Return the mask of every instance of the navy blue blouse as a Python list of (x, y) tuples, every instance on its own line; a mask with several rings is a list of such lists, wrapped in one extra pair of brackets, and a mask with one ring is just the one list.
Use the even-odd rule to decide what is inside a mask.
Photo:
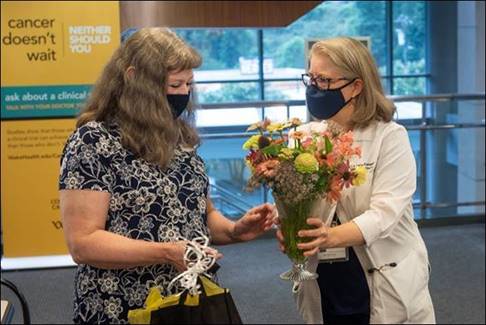
[[(207, 224), (206, 204), (209, 182), (202, 159), (192, 150), (177, 148), (173, 158), (166, 170), (162, 170), (159, 166), (139, 158), (121, 145), (121, 137), (116, 125), (93, 121), (86, 124), (76, 130), (69, 138), (62, 154), (59, 186), (60, 190), (73, 189), (104, 191), (111, 194), (105, 229), (110, 232), (133, 239), (155, 242), (179, 241), (181, 237), (190, 240), (202, 234), (209, 236)], [(75, 276), (74, 313), (73, 319), (75, 323), (127, 323), (128, 310), (142, 307), (150, 288), (156, 285), (166, 289), (168, 284), (178, 273), (172, 265), (166, 264), (126, 269), (101, 269), (88, 265), (79, 265)]]
[[(370, 310), (370, 294), (365, 274), (357, 257), (352, 247), (349, 247), (349, 260), (344, 262), (324, 263), (319, 263), (317, 270), (319, 277), (317, 279), (321, 294), (321, 302), (323, 314), (335, 316), (358, 314), (369, 314)], [(339, 219), (335, 216), (336, 221), (339, 225)]]

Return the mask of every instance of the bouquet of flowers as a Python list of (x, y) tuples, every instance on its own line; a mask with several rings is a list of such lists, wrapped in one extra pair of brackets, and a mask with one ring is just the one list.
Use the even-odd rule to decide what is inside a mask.
[(305, 129), (297, 117), (285, 122), (272, 122), (267, 119), (251, 125), (246, 131), (258, 130), (258, 133), (250, 137), (243, 145), (243, 150), (249, 150), (245, 160), (251, 171), (251, 176), (246, 187), (250, 191), (261, 185), (265, 184), (271, 189), (278, 211), (285, 243), (286, 254), (294, 263), (293, 269), (282, 274), (281, 278), (294, 281), (300, 281), (317, 278), (316, 274), (306, 271), (305, 266), (306, 259), (302, 251), (297, 248), (298, 243), (305, 240), (297, 236), (298, 230), (310, 228), (305, 221), (311, 216), (319, 216), (319, 208), (322, 198), (332, 202), (339, 200), (342, 190), (351, 186), (357, 186), (363, 184), (366, 179), (366, 170), (364, 166), (350, 166), (350, 159), (361, 156), (361, 148), (353, 145), (353, 136), (352, 131), (345, 131), (334, 122), (319, 123), (319, 130)]

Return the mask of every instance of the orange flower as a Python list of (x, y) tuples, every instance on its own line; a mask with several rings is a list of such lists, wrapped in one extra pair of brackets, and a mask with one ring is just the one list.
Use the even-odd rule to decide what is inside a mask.
[(293, 136), (291, 137), (297, 140), (302, 140), (304, 136), (304, 133), (301, 131), (294, 131), (291, 136)]
[(315, 158), (317, 159), (319, 166), (322, 166), (327, 165), (326, 155), (321, 152), (316, 152), (315, 154)]
[(327, 199), (332, 202), (334, 201), (335, 202), (339, 200), (341, 196), (341, 192), (343, 188), (342, 183), (339, 176), (333, 176), (330, 181), (329, 187), (327, 195)]
[(267, 160), (257, 165), (255, 169), (255, 172), (257, 175), (261, 175), (268, 178), (273, 178), (275, 175), (275, 168), (279, 165), (279, 161), (275, 159), (270, 159), (272, 160)]
[(277, 145), (280, 144), (284, 143), (284, 139), (280, 138), (273, 140), (272, 143), (273, 144)]
[(306, 138), (301, 144), (304, 149), (307, 149), (311, 144), (312, 146), (313, 140), (312, 138), (311, 138)]
[(336, 153), (334, 151), (330, 152), (332, 153), (326, 154), (326, 158), (325, 158), (328, 165), (330, 166), (334, 166), (335, 163), (337, 159)]

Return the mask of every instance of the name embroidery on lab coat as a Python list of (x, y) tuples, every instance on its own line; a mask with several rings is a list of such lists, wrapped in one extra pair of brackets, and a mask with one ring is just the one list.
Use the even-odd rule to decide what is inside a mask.
[(376, 162), (368, 162), (366, 163), (361, 164), (368, 170), (368, 171), (374, 169), (375, 163)]
[(351, 167), (354, 168), (358, 166), (363, 166), (369, 171), (373, 169), (374, 169), (375, 163), (376, 162), (367, 162), (363, 163), (351, 164)]

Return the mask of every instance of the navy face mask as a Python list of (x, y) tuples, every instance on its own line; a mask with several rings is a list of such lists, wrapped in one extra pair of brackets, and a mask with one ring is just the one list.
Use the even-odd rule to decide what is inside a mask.
[(351, 97), (348, 101), (345, 101), (344, 97), (341, 90), (352, 83), (355, 79), (351, 80), (351, 81), (340, 87), (335, 89), (321, 90), (315, 85), (311, 85), (307, 86), (306, 91), (306, 101), (308, 109), (311, 115), (320, 120), (325, 120), (330, 118), (335, 115), (355, 97)]
[(167, 95), (167, 99), (171, 107), (173, 115), (174, 115), (174, 119), (176, 119), (183, 113), (186, 108), (190, 98), (190, 93), (186, 94), (169, 94)]

